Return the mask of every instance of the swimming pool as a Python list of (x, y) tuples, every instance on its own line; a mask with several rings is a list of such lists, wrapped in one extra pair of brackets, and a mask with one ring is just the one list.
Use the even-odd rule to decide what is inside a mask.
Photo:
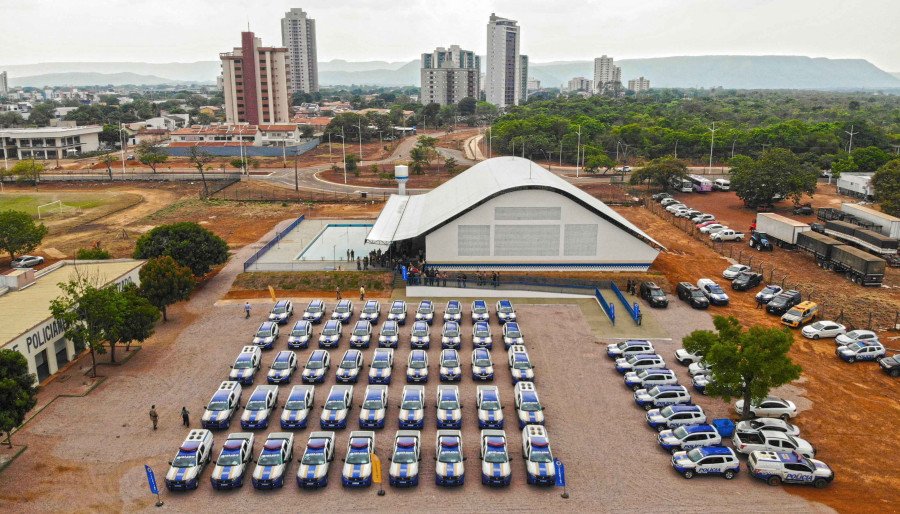
[(325, 260), (332, 260), (345, 261), (347, 257), (347, 251), (352, 250), (356, 256), (362, 257), (367, 255), (370, 251), (380, 248), (385, 250), (385, 246), (365, 243), (365, 239), (371, 229), (372, 224), (328, 224), (315, 238), (295, 259), (300, 260), (310, 261)]

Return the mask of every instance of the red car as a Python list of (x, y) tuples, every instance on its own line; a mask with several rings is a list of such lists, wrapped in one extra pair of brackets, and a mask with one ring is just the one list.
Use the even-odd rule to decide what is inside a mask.
[(701, 228), (711, 224), (718, 223), (720, 223), (716, 220), (710, 220), (708, 221), (707, 221), (696, 224), (696, 228)]

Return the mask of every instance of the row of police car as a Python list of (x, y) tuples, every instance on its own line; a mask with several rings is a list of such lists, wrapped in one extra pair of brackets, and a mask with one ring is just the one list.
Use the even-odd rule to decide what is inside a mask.
[[(633, 401), (646, 411), (646, 423), (658, 432), (658, 442), (661, 448), (672, 453), (672, 467), (688, 480), (698, 475), (720, 475), (732, 480), (740, 470), (739, 454), (748, 455), (747, 465), (751, 475), (773, 485), (784, 483), (798, 483), (824, 487), (834, 479), (834, 472), (824, 463), (815, 459), (815, 451), (811, 444), (799, 437), (800, 429), (787, 421), (796, 415), (796, 407), (792, 402), (776, 397), (768, 397), (749, 407), (754, 420), (738, 422), (732, 434), (733, 448), (723, 445), (728, 433), (723, 426), (708, 418), (702, 407), (693, 403), (691, 392), (679, 383), (674, 371), (668, 368), (664, 358), (656, 352), (651, 342), (644, 340), (626, 340), (608, 345), (606, 354), (615, 361), (615, 370), (624, 375), (625, 386), (633, 390)], [(687, 366), (696, 392), (703, 394), (712, 379), (712, 371), (704, 362), (702, 356), (680, 349), (675, 352), (676, 361)], [(738, 415), (743, 411), (743, 399), (734, 404)]]

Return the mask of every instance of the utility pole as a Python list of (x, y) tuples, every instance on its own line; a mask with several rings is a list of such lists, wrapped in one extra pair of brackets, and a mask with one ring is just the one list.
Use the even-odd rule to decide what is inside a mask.
[(358, 128), (359, 148), (359, 157), (361, 162), (362, 160), (363, 155), (362, 151), (361, 140), (362, 135), (361, 128), (361, 119), (358, 119)]
[(299, 181), (298, 168), (299, 146), (295, 150), (294, 169), (295, 187), (295, 191), (299, 193)]
[(616, 153), (614, 162), (617, 164), (618, 163), (619, 155), (619, 147), (621, 143), (621, 141), (617, 141), (616, 146)]
[(715, 127), (715, 122), (713, 122), (712, 127), (708, 129), (712, 134), (710, 147), (709, 168), (710, 172), (712, 169), (713, 150), (714, 144), (714, 138), (715, 132), (717, 129)]
[(120, 135), (119, 133), (120, 140), (121, 152), (122, 166), (123, 177), (126, 173), (125, 168), (125, 151), (126, 143), (124, 139), (124, 134), (123, 125), (120, 121)]
[(581, 141), (581, 127), (579, 124), (578, 129), (578, 136), (576, 150), (576, 178), (578, 178), (580, 173), (579, 159), (580, 155)]
[(850, 138), (849, 140), (848, 153), (852, 152), (852, 139), (854, 135), (859, 133), (859, 131), (854, 131), (854, 125), (851, 125), (851, 129), (849, 132), (845, 130), (845, 133), (849, 134)]
[(561, 138), (560, 143), (559, 159), (559, 163), (560, 169), (562, 166), (562, 158), (563, 142)]
[(678, 140), (676, 139), (675, 143), (674, 154), (674, 158), (677, 159), (677, 150)]
[(733, 141), (731, 153), (731, 157), (732, 159), (734, 158), (735, 148), (736, 139), (734, 140)]
[(342, 126), (342, 146), (343, 166), (344, 184), (348, 183), (347, 182), (347, 178), (346, 157), (346, 144), (344, 128)]

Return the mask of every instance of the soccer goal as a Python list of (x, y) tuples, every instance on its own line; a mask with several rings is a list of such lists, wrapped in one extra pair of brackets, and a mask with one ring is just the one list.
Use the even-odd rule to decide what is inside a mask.
[(63, 206), (61, 200), (55, 200), (57, 201), (50, 202), (46, 204), (40, 205), (37, 208), (38, 216), (41, 220), (46, 213), (52, 213), (55, 205), (56, 213), (61, 213)]

